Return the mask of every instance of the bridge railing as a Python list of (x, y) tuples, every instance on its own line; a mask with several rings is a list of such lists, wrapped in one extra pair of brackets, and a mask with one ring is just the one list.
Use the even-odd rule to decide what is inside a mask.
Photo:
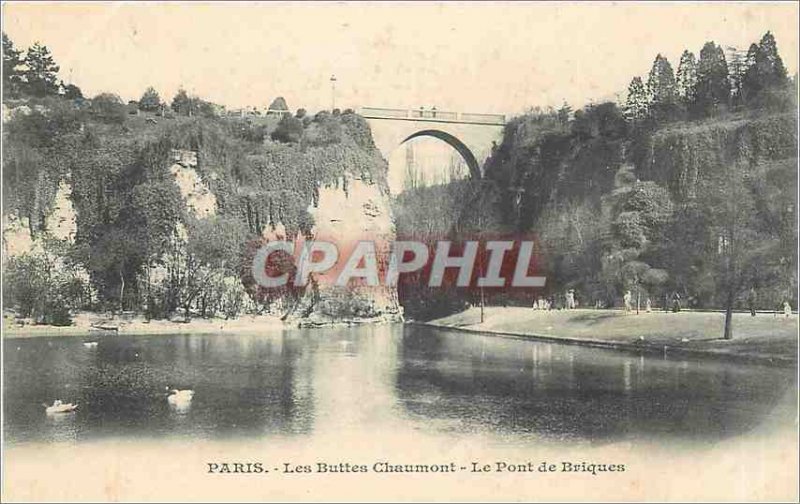
[(361, 111), (361, 115), (368, 116), (372, 116), (394, 118), (409, 118), (409, 110), (407, 109), (378, 108), (374, 107), (362, 107)]
[(499, 125), (505, 124), (506, 120), (505, 115), (497, 114), (467, 113), (429, 109), (401, 109), (370, 107), (362, 107), (360, 110), (361, 115), (368, 118), (374, 118), (441, 121)]
[(461, 120), (468, 122), (482, 122), (494, 124), (506, 124), (505, 115), (494, 114), (476, 113), (462, 113), (461, 116)]

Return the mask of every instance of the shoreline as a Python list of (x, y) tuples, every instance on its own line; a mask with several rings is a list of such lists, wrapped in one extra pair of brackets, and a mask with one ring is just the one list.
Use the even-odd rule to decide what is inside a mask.
[[(248, 316), (230, 320), (220, 319), (193, 319), (187, 322), (182, 321), (156, 320), (146, 321), (142, 318), (136, 317), (129, 320), (111, 319), (107, 316), (101, 316), (97, 314), (80, 314), (71, 326), (33, 325), (22, 325), (10, 324), (4, 319), (3, 332), (3, 339), (24, 339), (42, 337), (81, 337), (88, 338), (127, 335), (203, 334), (269, 332), (292, 328), (292, 325), (274, 316)], [(98, 324), (108, 329), (96, 327)]]
[(794, 367), (798, 360), (777, 356), (743, 355), (718, 351), (693, 349), (670, 346), (659, 347), (654, 345), (646, 344), (641, 345), (618, 342), (612, 342), (590, 339), (583, 339), (553, 336), (529, 333), (505, 332), (436, 325), (428, 322), (409, 322), (409, 324), (434, 328), (440, 330), (531, 341), (598, 348), (602, 349), (641, 353), (646, 353), (651, 355), (658, 354), (727, 360), (745, 363), (760, 364), (775, 364), (787, 367)]
[[(78, 337), (90, 339), (123, 335), (212, 334), (247, 334), (288, 330), (336, 328), (375, 324), (400, 323), (464, 333), (581, 346), (640, 353), (722, 359), (739, 362), (793, 366), (798, 362), (797, 315), (786, 319), (765, 314), (758, 318), (743, 314), (734, 314), (734, 339), (729, 340), (713, 337), (714, 333), (720, 334), (718, 326), (724, 314), (712, 312), (651, 313), (636, 315), (610, 310), (581, 309), (546, 312), (520, 307), (486, 307), (485, 323), (480, 323), (479, 309), (474, 307), (462, 312), (431, 321), (400, 321), (391, 317), (337, 321), (301, 320), (284, 321), (274, 315), (248, 316), (232, 319), (193, 319), (189, 321), (145, 320), (139, 317), (124, 320), (96, 314), (80, 313), (72, 326), (29, 325), (19, 326), (4, 320), (3, 339), (25, 339), (43, 337)], [(767, 326), (747, 334), (748, 326), (754, 323)], [(110, 329), (97, 329), (96, 324)]]
[(274, 332), (286, 330), (336, 328), (389, 323), (403, 323), (394, 315), (382, 315), (370, 318), (358, 319), (326, 320), (316, 318), (284, 320), (277, 316), (265, 315), (245, 316), (229, 320), (217, 318), (208, 319), (198, 318), (187, 321), (177, 320), (144, 320), (140, 315), (127, 319), (85, 312), (75, 316), (73, 324), (68, 326), (40, 325), (29, 324), (21, 325), (10, 323), (8, 318), (4, 318), (3, 331), (3, 339), (25, 339), (43, 337), (79, 337), (88, 338), (124, 335), (209, 334), (250, 334), (260, 332)]
[[(426, 327), (472, 334), (600, 348), (630, 352), (717, 359), (756, 364), (770, 364), (793, 368), (798, 363), (797, 315), (786, 319), (766, 315), (757, 320), (746, 313), (734, 317), (734, 340), (725, 340), (713, 334), (720, 334), (724, 313), (652, 313), (636, 315), (608, 310), (579, 309), (548, 312), (516, 307), (512, 308), (489, 307), (485, 309), (484, 323), (480, 322), (479, 309), (473, 307), (461, 313), (426, 322), (416, 321), (410, 323)], [(745, 334), (746, 327), (736, 333), (737, 326), (754, 324), (775, 325)], [(694, 326), (689, 329), (679, 323), (688, 321)], [(631, 322), (639, 326), (631, 329)]]

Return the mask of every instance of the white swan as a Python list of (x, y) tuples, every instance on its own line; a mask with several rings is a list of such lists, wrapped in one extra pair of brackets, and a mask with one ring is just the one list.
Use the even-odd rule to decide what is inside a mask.
[(60, 400), (55, 400), (53, 404), (49, 406), (44, 404), (46, 414), (68, 413), (77, 410), (77, 404), (69, 403), (64, 403)]
[(168, 386), (167, 389), (170, 393), (167, 398), (167, 399), (170, 404), (181, 406), (188, 405), (191, 401), (194, 394), (194, 390), (184, 390), (170, 389)]

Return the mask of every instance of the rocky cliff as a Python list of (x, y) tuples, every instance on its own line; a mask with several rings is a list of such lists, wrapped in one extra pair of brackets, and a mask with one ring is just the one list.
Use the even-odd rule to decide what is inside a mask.
[[(355, 114), (322, 114), (302, 118), (286, 117), (290, 124), (233, 119), (181, 118), (159, 122), (133, 117), (123, 125), (102, 123), (66, 102), (52, 102), (46, 106), (2, 111), (6, 126), (6, 204), (3, 210), (4, 259), (12, 259), (16, 290), (23, 288), (31, 268), (49, 268), (47, 261), (26, 259), (41, 255), (44, 243), (58, 243), (59, 264), (85, 272), (79, 291), (92, 290), (91, 296), (74, 296), (65, 290), (52, 293), (51, 302), (74, 309), (119, 309), (141, 311), (158, 318), (180, 313), (189, 316), (233, 315), (249, 312), (273, 312), (296, 322), (323, 323), (394, 320), (403, 318), (394, 289), (353, 284), (344, 289), (314, 279), (298, 300), (263, 294), (249, 277), (248, 251), (268, 240), (330, 239), (345, 249), (361, 239), (378, 243), (378, 263), (385, 262), (395, 233), (386, 182), (387, 165), (375, 147), (366, 122)], [(281, 128), (292, 130), (292, 135), (277, 134)]]

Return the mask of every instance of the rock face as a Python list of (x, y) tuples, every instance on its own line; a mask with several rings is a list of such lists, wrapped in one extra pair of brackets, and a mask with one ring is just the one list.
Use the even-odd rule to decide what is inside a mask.
[(188, 209), (198, 218), (205, 218), (215, 215), (217, 206), (216, 198), (196, 170), (198, 162), (196, 152), (176, 149), (172, 153), (173, 163), (169, 169), (173, 175)]
[[(377, 264), (383, 269), (387, 263), (391, 244), (395, 236), (395, 228), (388, 193), (377, 184), (347, 172), (342, 181), (335, 186), (319, 187), (317, 202), (307, 209), (315, 224), (311, 231), (311, 239), (335, 243), (340, 252), (339, 266), (343, 264), (353, 247), (361, 240), (375, 243)], [(313, 285), (298, 304), (277, 300), (270, 308), (273, 313), (284, 315), (302, 325), (395, 321), (402, 321), (402, 313), (395, 287), (369, 286), (355, 279), (344, 287), (334, 285), (339, 268), (326, 275), (312, 276)], [(197, 171), (197, 152), (175, 149), (172, 154), (173, 163), (169, 169), (174, 176), (188, 209), (199, 219), (214, 216), (217, 210), (217, 199)], [(283, 240), (287, 238), (286, 226), (279, 222), (272, 226), (267, 226), (262, 234), (268, 240)], [(306, 239), (297, 238), (298, 244)]]
[[(347, 174), (346, 183), (347, 190), (329, 187), (320, 189), (318, 206), (308, 209), (314, 219), (313, 238), (335, 243), (339, 251), (339, 266), (328, 275), (318, 278), (319, 299), (311, 312), (307, 314), (304, 323), (356, 322), (361, 320), (380, 321), (402, 321), (402, 312), (395, 287), (384, 286), (384, 277), (391, 244), (395, 237), (395, 226), (388, 195), (376, 184), (371, 184)], [(340, 269), (360, 240), (374, 243), (379, 274), (379, 286), (370, 286), (359, 279), (352, 279), (345, 288), (334, 285)]]
[[(70, 242), (74, 241), (77, 229), (76, 220), (76, 215), (71, 199), (72, 187), (63, 179), (59, 184), (51, 210), (46, 217), (44, 231), (49, 237)], [(19, 256), (23, 254), (42, 251), (41, 242), (38, 236), (32, 236), (27, 216), (20, 218), (14, 213), (3, 214), (3, 244), (4, 258), (10, 258)]]

